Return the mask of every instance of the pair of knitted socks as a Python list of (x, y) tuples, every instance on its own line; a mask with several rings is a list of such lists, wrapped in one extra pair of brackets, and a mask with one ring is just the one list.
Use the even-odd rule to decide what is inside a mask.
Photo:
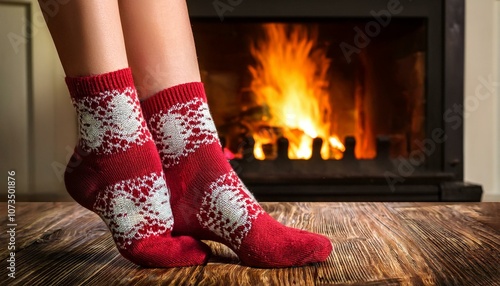
[(72, 159), (81, 162), (77, 168), (69, 168), (65, 174), (66, 187), (71, 196), (80, 204), (98, 214), (107, 225), (121, 254), (136, 264), (149, 267), (172, 267), (204, 264), (211, 251), (200, 239), (219, 241), (230, 247), (237, 254), (244, 265), (259, 267), (282, 267), (297, 266), (325, 260), (332, 250), (330, 241), (322, 236), (282, 225), (267, 214), (256, 201), (234, 172), (223, 155), (214, 124), (209, 111), (202, 83), (188, 83), (168, 88), (140, 103), (134, 85), (130, 68), (101, 75), (65, 79), (79, 120), (79, 142)]

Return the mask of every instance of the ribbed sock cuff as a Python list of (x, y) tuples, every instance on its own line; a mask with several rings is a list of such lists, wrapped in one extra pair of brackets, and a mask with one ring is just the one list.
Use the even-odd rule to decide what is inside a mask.
[(106, 91), (119, 89), (123, 89), (127, 87), (133, 87), (134, 85), (131, 69), (129, 68), (119, 70), (103, 74), (97, 75), (78, 77), (66, 77), (65, 81), (68, 87), (70, 93), (73, 98), (86, 97), (84, 96), (94, 95)]
[(153, 96), (141, 102), (142, 109), (146, 117), (153, 114), (157, 113), (161, 110), (167, 110), (172, 106), (178, 103), (184, 103), (189, 101), (194, 98), (201, 98), (205, 102), (207, 101), (206, 97), (203, 83), (199, 82), (192, 82), (174, 86), (163, 90), (159, 92)]

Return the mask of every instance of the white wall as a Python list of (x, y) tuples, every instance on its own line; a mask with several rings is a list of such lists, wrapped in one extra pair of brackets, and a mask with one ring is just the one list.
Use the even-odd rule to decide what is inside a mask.
[[(65, 188), (61, 176), (71, 151), (76, 141), (76, 118), (64, 81), (64, 75), (50, 35), (36, 0), (28, 0), (4, 1), (0, 0), (0, 33), (1, 38), (0, 53), (0, 93), (1, 99), (0, 113), (1, 125), (0, 134), (1, 138), (0, 167), (1, 175), (6, 177), (6, 170), (17, 169), (17, 194), (28, 199), (48, 193), (65, 194)], [(28, 115), (28, 105), (30, 101), (32, 108), (31, 121)], [(31, 33), (26, 33), (27, 25), (31, 25)], [(30, 141), (33, 148), (31, 154), (29, 151)], [(28, 186), (28, 178), (32, 179)]]
[(16, 31), (20, 34), (24, 32), (22, 18), (26, 12), (26, 5), (21, 4), (17, 5), (0, 5), (0, 35), (5, 35), (14, 42), (4, 40), (0, 41), (0, 48), (1, 66), (9, 68), (0, 68), (0, 158), (1, 162), (9, 162), (0, 164), (0, 175), (5, 177), (8, 171), (15, 171), (16, 187), (21, 190), (25, 190), (28, 188), (29, 158), (28, 152), (29, 148), (28, 103), (30, 90), (29, 85), (28, 57), (29, 51), (25, 45), (19, 47), (15, 44), (17, 39), (15, 34), (11, 34), (12, 31)]
[[(500, 201), (500, 84), (500, 27), (500, 0), (466, 0), (466, 27), (465, 84), (465, 104), (467, 116), (465, 122), (465, 180), (481, 184), (485, 192), (482, 200), (489, 201)], [(491, 79), (491, 83), (484, 84), (485, 80)]]

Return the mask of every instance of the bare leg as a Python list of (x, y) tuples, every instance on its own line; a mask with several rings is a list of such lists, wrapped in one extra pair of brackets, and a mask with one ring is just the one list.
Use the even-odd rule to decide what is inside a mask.
[(190, 24), (185, 0), (167, 0), (163, 1), (153, 0), (119, 0), (119, 4), (129, 63), (132, 69), (134, 78), (139, 94), (139, 98), (143, 100), (166, 88), (183, 83), (200, 81), (200, 77), (193, 37)]
[[(57, 14), (47, 19), (47, 23), (57, 50), (65, 72), (67, 76), (82, 76), (100, 74), (121, 69), (128, 67), (118, 5), (118, 1), (86, 0), (72, 0), (60, 6)], [(40, 4), (46, 2), (46, 0), (39, 0)]]

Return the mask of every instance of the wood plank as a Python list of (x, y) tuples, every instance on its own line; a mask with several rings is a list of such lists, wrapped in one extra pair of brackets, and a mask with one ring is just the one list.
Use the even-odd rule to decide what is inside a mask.
[(498, 203), (483, 203), (479, 205), (471, 203), (466, 203), (460, 204), (450, 206), (455, 209), (462, 214), (468, 216), (477, 221), (489, 226), (494, 229), (500, 230), (500, 208)]
[(419, 248), (426, 258), (424, 262), (431, 270), (435, 284), (456, 285), (487, 285), (492, 281), (500, 282), (500, 271), (498, 265), (500, 265), (500, 235), (497, 231), (470, 218), (465, 216), (455, 208), (448, 206), (431, 206), (427, 207), (409, 208), (399, 212), (399, 217), (406, 222), (402, 227), (410, 234), (411, 239)]
[[(19, 251), (20, 250), (39, 240), (55, 231), (58, 231), (78, 221), (82, 218), (86, 219), (89, 216), (97, 216), (91, 212), (81, 207), (74, 203), (16, 203), (16, 210), (16, 246)], [(0, 203), (0, 213), (7, 213), (7, 203)], [(8, 250), (5, 248), (0, 248), (0, 258), (6, 258)], [(3, 241), (8, 238), (8, 234), (3, 231), (0, 235), (0, 240)], [(7, 217), (2, 217), (2, 225), (7, 225)]]
[[(139, 267), (126, 260), (118, 253), (111, 236), (105, 225), (98, 216), (74, 203), (18, 203), (16, 211), (18, 226), (16, 236), (17, 250), (16, 254), (17, 272), (13, 285), (173, 285), (493, 285), (500, 280), (500, 227), (500, 203), (437, 204), (433, 203), (263, 203), (264, 208), (279, 221), (287, 225), (324, 234), (330, 238), (335, 250), (326, 262), (302, 267), (275, 269), (252, 268), (240, 265), (237, 256), (227, 247), (218, 243), (206, 241), (214, 253), (206, 266), (165, 269), (150, 269)], [(0, 257), (5, 260), (8, 256), (8, 250), (4, 246), (0, 251)], [(2, 279), (8, 275), (5, 267), (0, 272)], [(6, 213), (6, 204), (0, 204), (0, 212)], [(6, 233), (0, 233), (3, 242), (9, 237)], [(7, 224), (6, 217), (1, 217), (0, 223)]]
[(411, 263), (407, 246), (399, 238), (399, 233), (393, 228), (388, 228), (381, 222), (373, 218), (373, 213), (379, 213), (390, 220), (398, 219), (391, 215), (383, 204), (376, 204), (363, 203), (359, 204), (341, 204), (341, 207), (333, 208), (325, 208), (331, 213), (323, 215), (332, 219), (324, 224), (332, 226), (329, 234), (334, 246), (334, 254), (326, 263), (318, 267), (323, 281), (317, 282), (332, 284), (340, 283), (342, 284), (355, 283), (360, 281), (373, 283), (395, 281), (405, 284), (418, 279), (419, 275), (409, 267)]

